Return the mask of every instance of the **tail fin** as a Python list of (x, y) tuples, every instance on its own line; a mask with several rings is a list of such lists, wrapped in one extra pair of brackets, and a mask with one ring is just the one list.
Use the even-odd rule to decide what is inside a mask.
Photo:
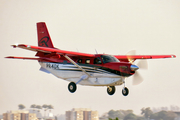
[(38, 46), (45, 47), (54, 48), (53, 44), (51, 40), (51, 38), (47, 29), (45, 22), (39, 22), (38, 24), (37, 22), (37, 27), (38, 41)]

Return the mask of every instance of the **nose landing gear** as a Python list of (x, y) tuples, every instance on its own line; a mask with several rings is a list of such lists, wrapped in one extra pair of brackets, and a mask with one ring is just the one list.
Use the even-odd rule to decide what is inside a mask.
[(125, 78), (123, 82), (124, 84), (124, 88), (122, 89), (122, 93), (125, 97), (126, 96), (129, 94), (129, 90), (126, 86), (125, 88)]
[(122, 90), (122, 94), (125, 96), (127, 96), (129, 93), (129, 91), (127, 87), (124, 87)]

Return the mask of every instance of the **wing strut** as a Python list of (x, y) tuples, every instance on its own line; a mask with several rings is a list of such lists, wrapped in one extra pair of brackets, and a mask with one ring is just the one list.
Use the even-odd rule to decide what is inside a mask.
[(77, 67), (83, 71), (88, 77), (91, 77), (90, 74), (89, 74), (80, 66), (74, 62), (71, 58), (66, 55), (63, 56), (67, 59)]

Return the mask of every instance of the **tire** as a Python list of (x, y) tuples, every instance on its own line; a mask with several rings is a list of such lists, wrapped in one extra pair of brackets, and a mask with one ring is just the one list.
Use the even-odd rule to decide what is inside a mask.
[(108, 87), (107, 88), (107, 92), (109, 95), (113, 95), (115, 92), (115, 86), (110, 86)]
[(127, 87), (126, 87), (122, 90), (122, 94), (125, 96), (127, 96), (129, 93), (129, 91)]
[(75, 92), (77, 88), (75, 83), (74, 82), (71, 82), (70, 84), (69, 82), (68, 89), (71, 93), (74, 93)]

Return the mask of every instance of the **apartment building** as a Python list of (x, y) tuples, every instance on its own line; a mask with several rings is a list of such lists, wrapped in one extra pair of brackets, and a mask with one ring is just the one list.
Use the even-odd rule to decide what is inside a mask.
[(3, 113), (3, 120), (38, 120), (35, 113), (29, 113), (29, 111), (26, 111), (19, 110), (15, 111), (11, 111), (6, 113)]
[(35, 113), (29, 113), (27, 114), (26, 115), (26, 120), (38, 120)]
[(98, 111), (92, 111), (91, 109), (87, 108), (74, 108), (70, 111), (66, 111), (66, 120), (99, 120), (98, 113)]
[(3, 113), (3, 120), (10, 120), (11, 116), (11, 114), (9, 113)]

